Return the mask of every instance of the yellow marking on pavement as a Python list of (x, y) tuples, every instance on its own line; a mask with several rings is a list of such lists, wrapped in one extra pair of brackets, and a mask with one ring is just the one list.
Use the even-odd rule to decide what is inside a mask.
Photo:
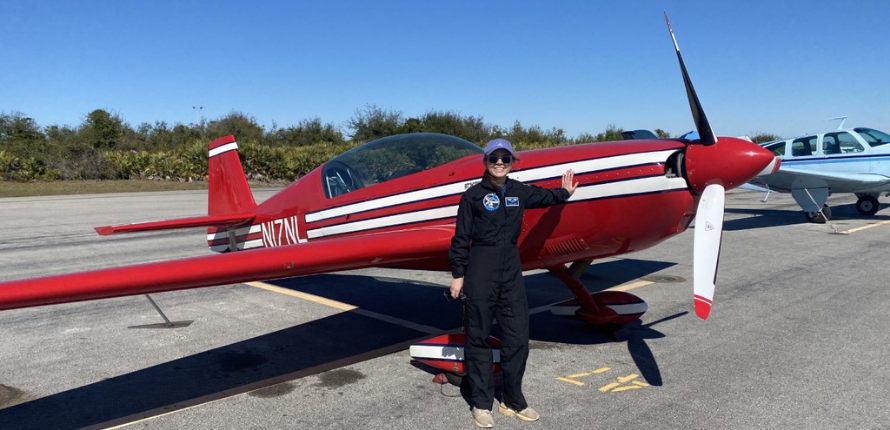
[(847, 230), (839, 232), (842, 234), (850, 234), (859, 231), (879, 226), (883, 225), (890, 224), (890, 220), (887, 220), (879, 222), (860, 227)]
[(424, 333), (433, 334), (439, 334), (447, 332), (438, 328), (424, 325), (359, 308), (355, 306), (306, 293), (292, 290), (260, 282), (248, 282), (246, 285), (299, 298), (341, 310), (350, 312), (378, 320), (397, 325)]
[(638, 389), (643, 387), (637, 386), (627, 386), (623, 387), (616, 388), (611, 392), (619, 392), (634, 389)]
[(617, 383), (612, 383), (599, 388), (599, 391), (604, 392), (606, 392), (614, 388), (619, 386), (621, 384), (616, 382)]
[(629, 375), (624, 377), (619, 377), (618, 380), (620, 383), (624, 383), (632, 380), (637, 378), (640, 375), (634, 374)]
[(355, 306), (310, 294), (292, 290), (261, 282), (248, 282), (246, 285), (299, 298), (334, 308), (344, 311), (350, 311), (358, 308)]
[(631, 383), (638, 385), (642, 387), (646, 387), (650, 386), (650, 384), (643, 382), (638, 381), (634, 381)]
[(627, 291), (641, 287), (649, 285), (655, 283), (650, 281), (639, 281), (632, 283), (623, 285), (610, 288), (607, 289), (607, 291)]
[(585, 384), (582, 382), (573, 380), (561, 377), (557, 377), (556, 379), (559, 380), (566, 382), (568, 382), (579, 386), (583, 386)]
[(608, 367), (604, 367), (593, 371), (592, 373), (597, 374), (605, 372), (611, 369)]
[(567, 378), (575, 378), (579, 377), (588, 376), (590, 375), (589, 371), (588, 373), (581, 373), (567, 376)]

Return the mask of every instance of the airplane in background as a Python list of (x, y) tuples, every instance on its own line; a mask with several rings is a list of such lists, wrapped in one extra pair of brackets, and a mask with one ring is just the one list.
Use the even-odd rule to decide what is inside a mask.
[(846, 117), (838, 117), (841, 121), (837, 129), (815, 134), (809, 134), (760, 144), (783, 160), (777, 172), (757, 176), (750, 183), (756, 186), (764, 187), (769, 191), (790, 192), (810, 222), (824, 223), (831, 218), (831, 208), (825, 203), (829, 195), (836, 193), (852, 193), (857, 196), (856, 211), (865, 216), (873, 216), (879, 209), (878, 197), (883, 193), (890, 197), (890, 144), (890, 134), (867, 127), (842, 128)]
[[(369, 142), (333, 158), (261, 204), (256, 204), (244, 175), (233, 135), (209, 143), (208, 212), (206, 216), (95, 228), (101, 235), (198, 227), (206, 227), (209, 247), (220, 254), (0, 283), (0, 310), (290, 277), (372, 267), (448, 271), (447, 253), (453, 233), (458, 203), (464, 191), (480, 180), (482, 148), (466, 140), (442, 134), (418, 133), (393, 136)], [(566, 285), (574, 296), (572, 317), (591, 324), (624, 324), (639, 318), (647, 308), (642, 299), (625, 292), (590, 293), (578, 279), (593, 260), (646, 249), (685, 231), (695, 218), (694, 259), (694, 305), (697, 316), (706, 319), (711, 311), (723, 223), (725, 191), (779, 168), (779, 161), (770, 151), (746, 141), (730, 137), (716, 137), (701, 107), (668, 21), (695, 124), (701, 140), (640, 140), (583, 144), (520, 152), (511, 177), (529, 184), (545, 187), (559, 187), (562, 174), (572, 168), (580, 185), (565, 205), (526, 211), (518, 244), (523, 270), (547, 269)]]

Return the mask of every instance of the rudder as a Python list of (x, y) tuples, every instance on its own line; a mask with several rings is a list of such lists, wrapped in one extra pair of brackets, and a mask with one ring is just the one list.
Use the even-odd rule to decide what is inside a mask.
[(208, 216), (238, 213), (255, 212), (256, 204), (251, 192), (238, 155), (237, 144), (234, 135), (229, 135), (210, 142), (209, 147), (208, 171), (209, 175), (208, 184)]

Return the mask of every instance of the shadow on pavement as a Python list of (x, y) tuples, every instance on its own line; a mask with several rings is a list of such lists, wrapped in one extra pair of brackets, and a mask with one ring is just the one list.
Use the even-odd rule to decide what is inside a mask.
[[(83, 386), (0, 410), (0, 421), (4, 429), (78, 429), (91, 426), (119, 424), (164, 413), (344, 366), (394, 352), (429, 334), (349, 312), (338, 314)], [(279, 281), (277, 285), (340, 301), (374, 312), (447, 331), (461, 327), (462, 310), (458, 302), (445, 300), (443, 293), (447, 286), (393, 278), (379, 278), (346, 274), (310, 276)], [(591, 291), (599, 291), (664, 269), (674, 263), (624, 259), (595, 264), (581, 278)], [(532, 316), (532, 339), (588, 345), (616, 341), (614, 336), (597, 332), (582, 324), (561, 319), (546, 312)], [(630, 333), (627, 339), (631, 354), (649, 382), (661, 380), (651, 353), (641, 340), (664, 336), (637, 321), (625, 329)], [(556, 278), (544, 273), (525, 277), (531, 308), (569, 299), (572, 295)]]

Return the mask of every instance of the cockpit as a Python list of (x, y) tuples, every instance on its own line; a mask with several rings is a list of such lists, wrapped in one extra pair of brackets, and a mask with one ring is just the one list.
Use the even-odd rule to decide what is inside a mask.
[(876, 130), (868, 128), (862, 127), (858, 127), (853, 129), (870, 145), (868, 146), (874, 147), (890, 143), (890, 136), (886, 133)]
[(859, 127), (852, 130), (844, 130), (840, 129), (825, 133), (765, 143), (761, 145), (782, 159), (789, 155), (793, 158), (800, 157), (811, 157), (815, 156), (826, 157), (843, 156), (866, 152), (867, 147), (875, 147), (890, 143), (890, 134), (869, 128)]
[(470, 155), (479, 155), (483, 153), (483, 149), (469, 141), (449, 135), (434, 133), (412, 133), (387, 137), (369, 142), (344, 153), (325, 163), (322, 173), (323, 183), (326, 197), (333, 198), (366, 187), (437, 167)]

